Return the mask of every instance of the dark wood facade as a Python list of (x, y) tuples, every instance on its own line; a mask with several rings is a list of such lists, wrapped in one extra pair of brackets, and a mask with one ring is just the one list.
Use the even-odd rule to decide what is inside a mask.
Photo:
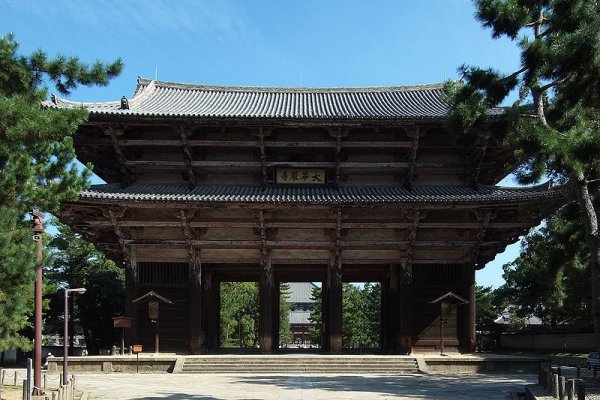
[[(338, 353), (342, 350), (341, 333), (342, 282), (381, 282), (383, 290), (382, 310), (383, 350), (394, 354), (439, 348), (440, 310), (429, 302), (450, 291), (470, 302), (454, 308), (445, 327), (446, 346), (470, 353), (475, 345), (475, 272), (542, 218), (558, 194), (546, 188), (510, 189), (493, 186), (510, 171), (511, 158), (483, 134), (477, 146), (458, 147), (444, 128), (445, 107), (439, 86), (362, 89), (290, 89), (218, 88), (140, 80), (136, 94), (127, 104), (109, 103), (86, 105), (91, 113), (89, 122), (80, 127), (74, 139), (80, 161), (94, 163), (96, 173), (110, 183), (91, 187), (76, 202), (64, 204), (59, 216), (126, 268), (127, 314), (135, 318), (130, 340), (151, 346), (154, 332), (144, 307), (130, 301), (151, 289), (175, 303), (161, 308), (161, 349), (195, 353), (219, 349), (219, 282), (224, 281), (260, 281), (260, 349), (267, 354), (278, 349), (279, 282), (321, 282), (323, 286), (323, 332), (326, 351)], [(289, 170), (290, 183), (276, 181), (279, 168)], [(323, 182), (306, 182), (313, 171), (323, 171)], [(56, 99), (50, 107), (71, 107), (77, 104)]]

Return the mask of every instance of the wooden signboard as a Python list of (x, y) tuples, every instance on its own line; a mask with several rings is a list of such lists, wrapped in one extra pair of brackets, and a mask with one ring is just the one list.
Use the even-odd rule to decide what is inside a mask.
[(325, 169), (299, 168), (276, 168), (276, 183), (279, 184), (313, 185), (326, 185), (326, 173)]

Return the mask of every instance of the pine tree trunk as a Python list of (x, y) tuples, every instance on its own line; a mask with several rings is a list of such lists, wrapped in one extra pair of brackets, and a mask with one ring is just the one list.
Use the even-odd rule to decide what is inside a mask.
[(590, 251), (590, 259), (592, 295), (592, 315), (596, 340), (596, 350), (600, 352), (600, 237), (598, 215), (597, 211), (594, 207), (591, 194), (590, 194), (587, 180), (580, 174), (576, 174), (574, 181), (576, 194), (589, 247)]

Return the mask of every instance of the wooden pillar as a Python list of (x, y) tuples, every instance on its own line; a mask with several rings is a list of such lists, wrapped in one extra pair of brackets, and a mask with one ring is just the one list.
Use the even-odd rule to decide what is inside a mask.
[(272, 353), (274, 344), (274, 322), (275, 282), (273, 274), (273, 268), (271, 262), (270, 252), (267, 251), (259, 285), (259, 344), (261, 353), (266, 354)]
[(468, 353), (474, 352), (476, 347), (476, 309), (475, 274), (475, 268), (473, 264), (469, 264), (464, 266), (463, 270), (465, 286), (463, 290), (465, 298), (470, 302), (465, 305), (459, 306), (457, 311), (459, 326), (459, 336), (460, 346), (463, 352)]
[(395, 352), (401, 354), (410, 354), (412, 350), (413, 339), (412, 338), (413, 331), (412, 326), (413, 315), (412, 290), (412, 264), (404, 261), (400, 266), (398, 279), (397, 300), (396, 306), (398, 315), (396, 337)]
[(276, 352), (279, 348), (280, 342), (280, 318), (281, 320), (280, 311), (280, 302), (281, 298), (280, 293), (280, 282), (276, 282), (274, 288), (272, 305), (273, 309), (273, 337), (272, 350)]
[(395, 353), (396, 351), (395, 345), (398, 328), (398, 288), (397, 265), (390, 265), (389, 279), (382, 281), (382, 300), (381, 304), (382, 312), (382, 349), (387, 353)]
[(220, 320), (219, 309), (220, 295), (219, 282), (214, 279), (211, 272), (204, 270), (202, 282), (202, 289), (201, 312), (200, 314), (202, 331), (201, 332), (201, 341), (203, 338), (206, 351), (216, 351), (219, 347), (219, 330)]
[(193, 248), (192, 259), (190, 260), (189, 281), (189, 303), (188, 336), (188, 350), (190, 354), (200, 354), (204, 340), (202, 330), (202, 268), (200, 258), (200, 248)]
[(137, 344), (137, 320), (136, 305), (132, 301), (137, 298), (137, 288), (138, 268), (135, 255), (135, 250), (131, 247), (129, 250), (129, 257), (126, 257), (125, 280), (125, 315), (128, 317), (133, 318), (131, 328), (125, 330), (125, 347)]
[(328, 298), (328, 326), (326, 327), (329, 345), (328, 347), (330, 354), (340, 354), (342, 351), (342, 293), (343, 289), (342, 282), (342, 268), (341, 255), (333, 257), (329, 267), (327, 276)]
[(330, 289), (328, 285), (328, 277), (322, 282), (321, 289), (321, 343), (321, 347), (324, 353), (328, 353), (330, 351), (329, 328), (330, 324), (329, 320), (330, 314), (330, 304), (329, 297)]

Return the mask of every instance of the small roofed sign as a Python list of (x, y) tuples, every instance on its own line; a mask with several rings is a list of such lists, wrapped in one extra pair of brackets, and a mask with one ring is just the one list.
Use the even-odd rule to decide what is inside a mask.
[(276, 183), (279, 184), (313, 185), (322, 185), (326, 184), (326, 173), (325, 169), (301, 168), (276, 168)]

